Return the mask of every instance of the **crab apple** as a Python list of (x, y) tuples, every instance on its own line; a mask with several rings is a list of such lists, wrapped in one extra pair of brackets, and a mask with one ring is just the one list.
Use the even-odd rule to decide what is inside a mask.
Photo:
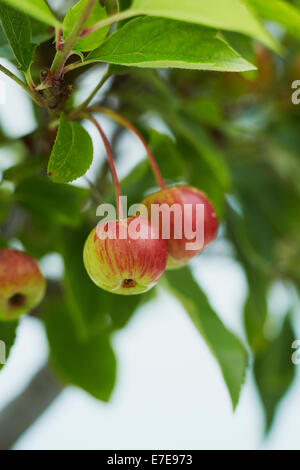
[[(193, 187), (189, 186), (176, 186), (163, 189), (145, 198), (142, 204), (146, 205), (149, 220), (158, 227), (161, 234), (166, 243), (169, 255), (168, 258), (167, 269), (173, 269), (178, 268), (186, 264), (194, 257), (198, 254), (216, 237), (218, 229), (218, 221), (216, 213), (213, 206), (204, 193)], [(158, 217), (153, 221), (153, 204), (160, 208)], [(168, 226), (168, 231), (165, 230), (165, 222)]]
[(129, 295), (144, 293), (152, 288), (158, 281), (165, 271), (168, 256), (166, 244), (161, 238), (159, 231), (145, 218), (137, 217), (130, 218), (116, 221), (100, 222), (90, 233), (84, 247), (84, 264), (89, 275), (96, 285), (105, 290), (116, 294)]
[(25, 253), (17, 250), (4, 248), (0, 250), (0, 320), (14, 320), (22, 315), (27, 313), (39, 304), (45, 294), (46, 282), (39, 268), (37, 263), (32, 257)]

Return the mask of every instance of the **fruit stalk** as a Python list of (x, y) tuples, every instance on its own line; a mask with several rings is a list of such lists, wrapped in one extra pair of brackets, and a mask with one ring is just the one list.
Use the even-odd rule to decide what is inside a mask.
[(153, 155), (146, 141), (140, 132), (128, 121), (123, 117), (114, 111), (104, 107), (100, 106), (92, 106), (88, 108), (87, 107), (87, 111), (92, 112), (98, 112), (106, 115), (110, 117), (117, 122), (133, 132), (137, 136), (141, 142), (145, 149), (151, 166), (154, 174), (159, 185), (162, 190), (166, 188), (161, 174), (157, 164)]
[(102, 128), (96, 119), (92, 115), (88, 114), (82, 114), (82, 116), (91, 121), (95, 126), (100, 134), (104, 144), (106, 150), (108, 161), (113, 178), (115, 187), (116, 199), (117, 209), (118, 215), (118, 219), (121, 220), (123, 219), (123, 210), (121, 202), (121, 191), (119, 179), (117, 173), (113, 155), (109, 142)]

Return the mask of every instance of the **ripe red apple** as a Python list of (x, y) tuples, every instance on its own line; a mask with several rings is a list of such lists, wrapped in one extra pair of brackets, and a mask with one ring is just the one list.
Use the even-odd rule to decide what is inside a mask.
[(0, 249), (0, 320), (15, 320), (20, 316), (27, 313), (39, 304), (45, 294), (46, 282), (40, 270), (36, 261), (31, 257), (25, 253), (17, 250), (4, 248), (6, 249)]
[[(149, 290), (156, 284), (165, 271), (168, 256), (166, 244), (161, 238), (158, 231), (147, 219), (140, 217), (133, 217), (124, 220), (99, 223), (90, 233), (84, 247), (84, 264), (89, 275), (97, 286), (112, 293), (124, 295), (140, 294)], [(138, 238), (133, 234), (138, 232)]]
[[(167, 246), (169, 256), (168, 259), (167, 269), (173, 269), (178, 268), (186, 264), (194, 257), (198, 254), (216, 237), (218, 228), (218, 221), (216, 213), (211, 203), (204, 193), (193, 187), (187, 186), (174, 186), (160, 191), (150, 195), (144, 199), (143, 204), (147, 207), (148, 217), (152, 224), (158, 226), (160, 233), (165, 241)], [(151, 214), (152, 204), (161, 205), (161, 212), (158, 219), (154, 220)], [(165, 233), (163, 219), (166, 215), (165, 221), (169, 220), (170, 233)], [(182, 227), (182, 234), (177, 232), (178, 222)], [(170, 207), (177, 204), (175, 212), (170, 211)], [(190, 227), (190, 231), (185, 235), (184, 227)], [(192, 243), (199, 239), (200, 243)], [(191, 245), (191, 241), (194, 249), (190, 249)], [(192, 238), (192, 231), (195, 235)], [(178, 213), (177, 209), (180, 209)]]

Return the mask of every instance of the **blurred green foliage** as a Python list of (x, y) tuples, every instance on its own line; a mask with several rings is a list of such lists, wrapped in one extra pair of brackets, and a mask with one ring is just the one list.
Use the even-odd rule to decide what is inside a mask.
[[(299, 321), (294, 312), (299, 309), (300, 269), (300, 107), (291, 103), (292, 82), (300, 78), (299, 32), (300, 2), (249, 0), (249, 24), (244, 17), (239, 27), (239, 16), (226, 25), (220, 8), (214, 19), (211, 7), (206, 23), (199, 11), (196, 29), (220, 25), (219, 38), (258, 69), (241, 73), (202, 72), (172, 68), (167, 70), (124, 67), (121, 58), (112, 61), (120, 65), (108, 67), (112, 76), (104, 95), (95, 100), (101, 104), (113, 108), (134, 124), (146, 138), (156, 158), (167, 184), (186, 182), (205, 191), (215, 206), (222, 225), (220, 240), (226, 240), (232, 248), (232, 255), (244, 270), (249, 285), (243, 313), (247, 347), (221, 322), (188, 268), (167, 274), (163, 286), (181, 302), (218, 361), (233, 402), (236, 407), (247, 368), (249, 350), (254, 375), (266, 416), (266, 429), (270, 430), (279, 401), (286, 395), (295, 373), (291, 360), (291, 344), (295, 337), (294, 328)], [(110, 343), (113, 332), (124, 327), (143, 303), (152, 301), (157, 291), (142, 296), (123, 298), (106, 293), (92, 284), (83, 267), (82, 250), (85, 239), (96, 222), (96, 206), (103, 201), (113, 202), (114, 193), (106, 162), (101, 165), (86, 189), (73, 184), (56, 184), (48, 178), (46, 170), (54, 142), (53, 122), (42, 109), (34, 108), (39, 130), (19, 139), (21, 162), (5, 170), (0, 185), (0, 246), (9, 246), (17, 239), (30, 254), (39, 259), (50, 253), (59, 253), (64, 261), (64, 275), (49, 284), (46, 300), (34, 313), (46, 326), (52, 360), (65, 381), (77, 385), (101, 400), (108, 400), (115, 382), (117, 363)], [(49, 66), (54, 55), (53, 32), (47, 25), (58, 25), (45, 3), (38, 11), (34, 1), (28, 0), (21, 5), (5, 0), (5, 5), (18, 6), (17, 17), (27, 14), (26, 23), (28, 44), (44, 43), (36, 51), (31, 71), (37, 78), (42, 68)], [(52, 164), (58, 172), (64, 167), (57, 180), (66, 182), (84, 174), (91, 162), (91, 149), (89, 139), (82, 127), (77, 127), (77, 146), (71, 141), (75, 134), (69, 127), (69, 145), (64, 146), (64, 135), (60, 136), (62, 146), (52, 154)], [(147, 162), (144, 158), (123, 179), (122, 188), (130, 204), (139, 202), (156, 184)], [(270, 308), (270, 292), (275, 283), (298, 292), (291, 300), (290, 312), (283, 311), (281, 320)], [(6, 38), (11, 35), (5, 17), (1, 18), (4, 31), (0, 31), (0, 56), (21, 64), (26, 71), (31, 58), (26, 55), (24, 64), (16, 43), (9, 45)], [(280, 23), (281, 57), (252, 39), (259, 39), (277, 49), (260, 19)], [(112, 146), (117, 159), (131, 159), (122, 151), (124, 134), (117, 125), (113, 127)], [(13, 324), (0, 324), (0, 337), (12, 346), (17, 326)], [(83, 68), (66, 75), (66, 82), (73, 85), (75, 95), (82, 85), (80, 78)], [(178, 8), (170, 6), (166, 22), (178, 20)], [(118, 24), (116, 34), (123, 34), (131, 29), (127, 20)], [(15, 141), (1, 132), (1, 145), (10, 145)], [(119, 0), (120, 11), (133, 4), (128, 0)], [(89, 147), (87, 156), (78, 151), (84, 146)], [(213, 246), (205, 256), (215, 255)], [(133, 5), (140, 7), (143, 2), (136, 0)], [(62, 19), (62, 12), (55, 12)]]

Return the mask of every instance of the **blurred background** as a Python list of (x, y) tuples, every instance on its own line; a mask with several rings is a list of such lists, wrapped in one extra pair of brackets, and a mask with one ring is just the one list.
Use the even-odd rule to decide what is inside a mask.
[[(123, 315), (121, 302), (115, 307), (111, 341), (117, 357), (117, 380), (109, 403), (100, 402), (80, 388), (50, 384), (53, 393), (43, 414), (35, 419), (33, 410), (32, 425), (15, 442), (13, 449), (300, 449), (299, 426), (300, 418), (299, 367), (292, 365), (292, 342), (300, 338), (299, 303), (300, 269), (300, 178), (300, 107), (292, 103), (292, 82), (300, 78), (299, 40), (286, 38), (281, 28), (271, 22), (268, 27), (285, 43), (285, 55), (279, 57), (238, 34), (225, 33), (233, 45), (240, 44), (244, 52), (258, 67), (258, 71), (238, 74), (180, 71), (146, 71), (133, 69), (131, 76), (121, 73), (110, 79), (93, 100), (117, 109), (139, 127), (155, 152), (167, 183), (188, 182), (206, 191), (216, 207), (221, 223), (218, 239), (190, 264), (193, 276), (207, 297), (210, 305), (226, 326), (235, 333), (252, 353), (239, 404), (234, 412), (219, 366), (181, 304), (162, 286), (157, 288), (152, 297), (138, 303)], [(39, 203), (38, 191), (34, 200), (16, 199), (23, 224), (15, 229), (4, 195), (17, 194), (21, 184), (24, 198), (26, 191), (23, 174), (28, 157), (28, 136), (33, 135), (43, 119), (22, 90), (2, 74), (0, 80), (0, 115), (1, 137), (0, 157), (1, 199), (1, 234), (8, 238), (10, 246), (26, 250), (38, 259), (50, 286), (49, 297), (57, 293), (52, 291), (68, 274), (71, 256), (61, 249), (52, 219), (48, 226), (29, 212)], [(7, 416), (18, 427), (22, 420), (18, 401), (10, 408), (5, 408), (31, 386), (31, 381), (48, 362), (49, 342), (39, 312), (21, 320), (8, 362), (0, 375), (0, 408), (10, 411), (0, 413), (0, 439), (4, 435)], [(124, 193), (135, 203), (156, 187), (141, 147), (134, 137), (101, 117), (100, 121), (112, 141)], [(102, 197), (113, 201), (113, 190), (101, 141), (89, 122), (83, 124), (92, 136), (94, 147), (94, 161), (86, 176), (76, 181), (73, 186), (91, 191), (93, 201), (80, 209), (80, 214), (92, 224), (96, 208)], [(104, 73), (103, 66), (93, 66), (80, 75), (75, 72), (70, 78), (75, 87), (75, 105), (85, 99)], [(58, 354), (51, 336), (55, 361), (48, 366), (60, 385), (65, 374), (55, 369)], [(44, 51), (37, 60), (37, 69), (46, 66), (46, 43)], [(1, 58), (1, 63), (18, 75), (17, 69), (11, 62)], [(77, 368), (85, 369), (85, 358), (81, 356)], [(31, 405), (40, 396), (38, 387), (32, 396)], [(49, 148), (38, 149), (47, 161)], [(13, 228), (7, 237), (7, 219)], [(69, 298), (76, 291), (71, 283)], [(53, 7), (60, 8), (61, 2), (53, 2)], [(72, 254), (81, 260), (81, 253)]]
[[(298, 426), (300, 420), (299, 373), (284, 403), (280, 407), (274, 428), (269, 437), (264, 439), (263, 428), (263, 411), (257, 403), (257, 393), (250, 373), (248, 373), (237, 410), (233, 413), (228, 393), (216, 362), (185, 313), (171, 297), (161, 290), (156, 300), (138, 310), (124, 331), (115, 334), (113, 341), (118, 359), (118, 381), (110, 403), (102, 404), (77, 388), (69, 387), (63, 391), (49, 408), (15, 444), (14, 449), (257, 449), (300, 449)], [(241, 266), (231, 258), (230, 248), (220, 236), (207, 252), (193, 262), (193, 269), (211, 303), (226, 324), (239, 335), (244, 336), (241, 314), (247, 294), (247, 282)], [(1, 409), (27, 386), (31, 378), (47, 360), (48, 346), (44, 331), (38, 320), (31, 318), (24, 318), (19, 326), (17, 339), (5, 368), (0, 375), (0, 403)], [(5, 99), (1, 106), (1, 124), (8, 134), (14, 137), (22, 136), (32, 131), (36, 125), (30, 102), (16, 84), (1, 76), (1, 85), (5, 91)], [(285, 312), (291, 301), (283, 286), (274, 286), (270, 300), (273, 311), (279, 316)], [(59, 254), (52, 254), (42, 259), (41, 264), (44, 274), (53, 278), (61, 276), (64, 267)], [(130, 165), (134, 165), (143, 155), (143, 151), (131, 136), (126, 136), (124, 145), (130, 156)], [(11, 166), (17, 156), (1, 148), (1, 172)], [(100, 141), (94, 135), (94, 144), (97, 150), (95, 161), (97, 166), (104, 156)], [(129, 169), (124, 163), (118, 167), (124, 177)], [(109, 134), (113, 127), (104, 119), (103, 124)], [(85, 79), (91, 83), (93, 76), (90, 72)], [(83, 186), (87, 184), (84, 179), (76, 183)], [(299, 316), (299, 310), (294, 314)]]

